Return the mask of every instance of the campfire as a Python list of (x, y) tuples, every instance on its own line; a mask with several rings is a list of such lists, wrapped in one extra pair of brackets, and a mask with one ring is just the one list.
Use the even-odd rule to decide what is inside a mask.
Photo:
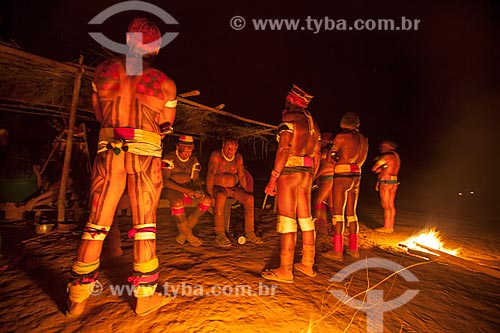
[(440, 252), (455, 256), (459, 253), (457, 249), (454, 250), (445, 248), (442, 237), (435, 227), (430, 229), (408, 239), (401, 243), (400, 242), (400, 246), (409, 250), (419, 251), (424, 253), (439, 254)]
[(480, 272), (500, 279), (500, 267), (495, 266), (490, 264), (461, 256), (459, 256), (459, 249), (454, 250), (445, 248), (442, 238), (436, 228), (432, 228), (430, 229), (410, 238), (399, 244), (399, 246), (405, 249), (407, 253), (413, 256), (428, 260), (432, 259), (437, 261), (462, 267), (468, 270), (476, 272)]

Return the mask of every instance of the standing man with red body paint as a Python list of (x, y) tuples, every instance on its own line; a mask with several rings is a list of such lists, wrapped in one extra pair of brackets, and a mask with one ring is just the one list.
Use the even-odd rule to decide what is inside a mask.
[[(167, 303), (169, 299), (155, 293), (159, 274), (159, 263), (156, 254), (156, 211), (162, 187), (161, 157), (162, 153), (161, 138), (170, 131), (176, 115), (176, 84), (159, 70), (154, 68), (150, 63), (159, 51), (161, 43), (161, 35), (159, 29), (151, 22), (143, 18), (137, 18), (131, 22), (127, 36), (127, 43), (129, 50), (127, 57), (115, 57), (102, 63), (96, 68), (93, 84), (94, 91), (92, 101), (96, 117), (101, 124), (97, 154), (92, 171), (91, 200), (92, 204), (90, 216), (83, 233), (76, 260), (72, 268), (73, 282), (69, 284), (68, 316), (75, 316), (82, 313), (96, 281), (103, 241), (107, 234), (113, 221), (117, 205), (127, 184), (133, 219), (133, 227), (128, 236), (134, 239), (134, 254), (133, 275), (128, 280), (136, 286), (135, 295), (137, 299), (135, 311), (137, 315), (146, 315)], [(128, 69), (138, 65), (143, 66), (138, 75), (128, 75)]]
[(333, 197), (334, 217), (332, 221), (334, 228), (333, 250), (322, 255), (335, 260), (343, 261), (343, 236), (346, 219), (349, 230), (349, 249), (345, 252), (356, 259), (360, 257), (358, 249), (359, 229), (358, 221), (356, 211), (361, 179), (361, 168), (366, 159), (368, 151), (368, 139), (359, 132), (360, 119), (356, 114), (347, 112), (342, 118), (340, 123), (342, 131), (335, 136), (331, 153), (327, 155), (335, 161), (335, 165), (333, 183)]

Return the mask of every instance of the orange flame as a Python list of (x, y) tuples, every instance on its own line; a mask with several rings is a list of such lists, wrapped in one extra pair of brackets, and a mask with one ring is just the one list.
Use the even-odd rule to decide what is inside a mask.
[(458, 251), (457, 249), (453, 250), (445, 248), (441, 236), (437, 230), (436, 232), (436, 228), (432, 228), (427, 231), (412, 237), (403, 242), (408, 248), (430, 253), (431, 252), (418, 246), (417, 244), (421, 244), (426, 246), (432, 248), (436, 249), (451, 255), (457, 255)]

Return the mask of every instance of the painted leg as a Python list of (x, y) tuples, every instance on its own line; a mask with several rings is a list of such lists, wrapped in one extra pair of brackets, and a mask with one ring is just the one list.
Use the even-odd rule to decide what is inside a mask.
[(127, 154), (128, 190), (132, 212), (134, 227), (130, 232), (134, 239), (134, 256), (133, 275), (128, 280), (136, 286), (135, 295), (137, 299), (135, 309), (137, 315), (144, 316), (155, 311), (169, 302), (170, 298), (156, 293), (156, 288), (159, 277), (159, 263), (156, 254), (156, 211), (162, 188), (161, 165), (161, 159), (156, 157)]

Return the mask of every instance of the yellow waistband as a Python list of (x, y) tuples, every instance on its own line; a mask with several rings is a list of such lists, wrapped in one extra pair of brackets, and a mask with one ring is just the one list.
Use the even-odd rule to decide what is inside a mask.
[(356, 164), (344, 164), (340, 165), (336, 165), (335, 168), (335, 173), (357, 173), (361, 174), (361, 168)]
[(109, 149), (120, 149), (127, 152), (139, 155), (143, 155), (161, 157), (162, 153), (161, 140), (161, 136), (156, 133), (144, 130), (131, 128), (102, 128), (99, 133), (98, 154)]
[(312, 167), (313, 165), (312, 161), (312, 157), (308, 156), (289, 156), (287, 161), (285, 165), (285, 167), (296, 167), (301, 166)]

